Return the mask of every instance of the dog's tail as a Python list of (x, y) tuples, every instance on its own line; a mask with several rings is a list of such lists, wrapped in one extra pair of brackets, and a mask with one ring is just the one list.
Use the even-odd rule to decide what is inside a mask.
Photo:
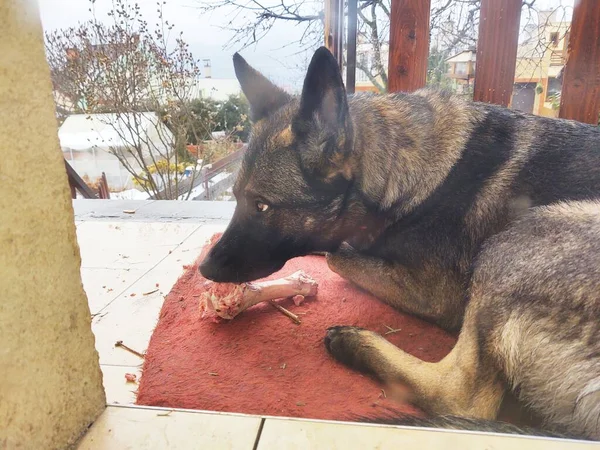
[(390, 410), (390, 413), (382, 416), (362, 416), (356, 419), (357, 422), (366, 423), (431, 428), (486, 432), (506, 434), (521, 435), (570, 439), (581, 439), (581, 436), (576, 436), (524, 426), (523, 427), (504, 422), (455, 416), (437, 416), (429, 418), (423, 418), (405, 414)]

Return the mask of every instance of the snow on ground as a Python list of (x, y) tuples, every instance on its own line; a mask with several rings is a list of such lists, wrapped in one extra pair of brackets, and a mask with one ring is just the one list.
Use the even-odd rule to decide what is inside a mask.
[[(117, 192), (110, 192), (110, 200), (147, 200), (149, 197), (148, 193), (135, 189), (130, 189)], [(216, 183), (221, 181), (231, 175), (227, 172), (223, 172), (218, 174), (209, 181), (209, 185), (212, 186)], [(193, 189), (189, 197), (190, 201), (204, 192), (204, 184), (202, 183)], [(233, 199), (226, 194), (231, 195), (229, 190), (223, 194), (225, 200), (230, 200)], [(188, 197), (188, 193), (186, 191), (178, 200), (184, 200)], [(77, 198), (83, 198), (79, 192), (77, 192)]]
[(136, 200), (145, 200), (149, 198), (149, 194), (144, 191), (140, 191), (136, 189), (131, 189), (118, 192), (110, 192), (110, 198), (112, 199), (125, 200), (123, 199)]

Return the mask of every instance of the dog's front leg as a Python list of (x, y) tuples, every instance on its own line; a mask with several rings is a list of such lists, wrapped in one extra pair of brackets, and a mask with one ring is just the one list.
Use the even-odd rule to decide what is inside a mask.
[(330, 269), (349, 281), (364, 289), (391, 306), (435, 323), (445, 329), (455, 331), (459, 329), (464, 315), (464, 296), (454, 288), (455, 284), (446, 280), (435, 279), (435, 274), (409, 270), (401, 265), (392, 263), (376, 257), (362, 254), (347, 244), (343, 244), (337, 252), (327, 255), (327, 261)]
[(438, 363), (425, 362), (404, 352), (376, 333), (355, 327), (333, 327), (329, 329), (325, 338), (325, 344), (329, 352), (339, 361), (357, 370), (374, 375), (392, 389), (400, 383), (408, 386), (411, 391), (407, 399), (431, 414), (465, 416), (483, 419), (496, 419), (501, 404), (505, 388), (494, 365), (480, 352), (476, 329), (473, 323), (465, 323), (456, 346), (448, 356)]

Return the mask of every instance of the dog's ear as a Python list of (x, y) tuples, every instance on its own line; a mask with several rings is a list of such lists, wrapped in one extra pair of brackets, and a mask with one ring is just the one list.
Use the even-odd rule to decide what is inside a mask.
[(336, 134), (347, 127), (348, 107), (346, 93), (337, 61), (327, 48), (321, 47), (315, 53), (309, 65), (302, 92), (299, 112), (296, 122), (296, 126), (300, 132), (315, 120), (324, 127), (326, 131)]
[(233, 57), (234, 68), (236, 76), (241, 86), (242, 90), (250, 105), (251, 119), (254, 123), (268, 116), (289, 102), (292, 97), (275, 85), (259, 72), (250, 66), (239, 53), (235, 53)]

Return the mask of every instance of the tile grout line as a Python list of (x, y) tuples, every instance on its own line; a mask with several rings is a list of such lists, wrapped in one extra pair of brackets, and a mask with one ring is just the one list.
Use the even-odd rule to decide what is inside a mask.
[(185, 243), (198, 229), (204, 225), (204, 221), (178, 244), (166, 255), (162, 258), (154, 265), (144, 272), (136, 279), (128, 285), (111, 300), (103, 307), (94, 314), (99, 315), (109, 306), (115, 301), (119, 298), (136, 283), (153, 270), (161, 263), (167, 258), (169, 257), (171, 253), (175, 251)]
[(266, 419), (263, 417), (261, 420), (255, 441), (253, 446), (253, 450), (257, 450), (260, 442), (259, 443), (262, 433), (263, 429)]

